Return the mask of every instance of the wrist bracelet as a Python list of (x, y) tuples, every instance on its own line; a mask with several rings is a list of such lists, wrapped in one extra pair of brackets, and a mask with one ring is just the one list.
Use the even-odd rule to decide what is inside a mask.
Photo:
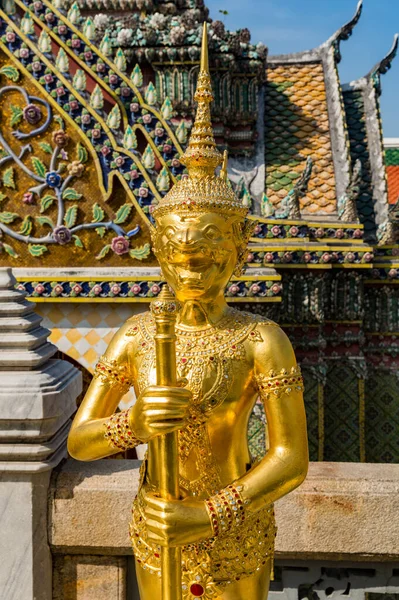
[(211, 521), (213, 532), (215, 537), (228, 531), (235, 527), (239, 526), (246, 519), (245, 506), (251, 502), (248, 500), (244, 501), (241, 492), (244, 486), (232, 484), (220, 491), (212, 497), (208, 498), (205, 502)]
[(131, 429), (129, 421), (129, 413), (130, 409), (112, 415), (104, 424), (105, 430), (104, 435), (111, 447), (123, 451), (129, 448), (134, 448), (142, 442), (139, 439), (135, 437), (134, 433)]

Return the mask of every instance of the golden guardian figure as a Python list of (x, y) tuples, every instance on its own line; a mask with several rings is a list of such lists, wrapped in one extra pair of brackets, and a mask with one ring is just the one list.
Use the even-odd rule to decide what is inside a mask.
[[(272, 321), (228, 307), (223, 292), (233, 273), (241, 273), (253, 224), (245, 218), (247, 211), (227, 183), (227, 156), (223, 162), (214, 140), (209, 107), (213, 99), (208, 63), (207, 29), (205, 24), (200, 73), (195, 97), (198, 107), (189, 145), (181, 160), (189, 170), (189, 177), (178, 182), (153, 210), (156, 226), (152, 232), (154, 249), (165, 278), (175, 296), (165, 291), (153, 304), (153, 311), (134, 316), (122, 326), (97, 364), (93, 380), (75, 418), (68, 440), (70, 454), (78, 460), (92, 461), (148, 442), (148, 457), (142, 464), (140, 489), (134, 501), (130, 529), (141, 600), (266, 600), (274, 554), (275, 523), (272, 503), (298, 486), (307, 474), (308, 454), (302, 378), (290, 343), (283, 331)], [(266, 457), (252, 465), (247, 442), (247, 424), (257, 397), (264, 401), (267, 419), (269, 447)], [(120, 399), (132, 385), (138, 399), (132, 408), (115, 414)], [(223, 163), (219, 177), (214, 170)]]

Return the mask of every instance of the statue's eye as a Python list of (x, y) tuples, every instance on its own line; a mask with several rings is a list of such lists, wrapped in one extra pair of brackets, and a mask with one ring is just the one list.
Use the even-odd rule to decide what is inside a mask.
[(215, 226), (214, 225), (210, 225), (204, 230), (204, 234), (208, 239), (213, 240), (220, 238), (221, 234), (220, 230)]
[(176, 230), (175, 229), (173, 226), (168, 226), (164, 229), (163, 234), (163, 235), (170, 239), (174, 236)]

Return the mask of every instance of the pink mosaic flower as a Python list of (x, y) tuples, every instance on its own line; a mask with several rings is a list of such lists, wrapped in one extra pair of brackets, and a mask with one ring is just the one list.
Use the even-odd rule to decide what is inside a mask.
[(270, 263), (272, 263), (274, 259), (274, 257), (273, 253), (269, 252), (265, 254), (265, 262)]
[(252, 263), (255, 259), (255, 255), (252, 253), (248, 253), (247, 258), (248, 259), (246, 259), (248, 263)]
[(41, 284), (37, 284), (34, 289), (35, 293), (39, 294), (40, 295), (44, 293), (45, 291), (45, 287)]
[(393, 268), (391, 269), (390, 269), (388, 273), (388, 277), (392, 278), (396, 278), (398, 275), (398, 270)]
[(260, 292), (261, 288), (258, 284), (254, 283), (255, 284), (252, 284), (250, 288), (250, 292), (253, 294), (256, 294)]
[(277, 295), (281, 290), (282, 288), (280, 284), (276, 283), (271, 287), (271, 291), (275, 294)]
[(129, 251), (129, 240), (127, 239), (123, 236), (118, 236), (114, 238), (113, 238), (111, 242), (111, 247), (114, 253), (118, 255), (122, 255), (128, 253)]
[(372, 253), (368, 252), (366, 252), (363, 257), (363, 261), (366, 262), (372, 262), (374, 257)]
[(131, 292), (135, 295), (136, 295), (140, 294), (141, 290), (141, 286), (138, 284), (134, 284), (131, 288)]
[(274, 225), (271, 229), (271, 234), (272, 232), (273, 236), (278, 236), (281, 232), (281, 230), (279, 226), (278, 225)]
[(325, 233), (325, 230), (322, 228), (318, 228), (315, 232), (315, 236), (318, 238), (320, 238), (324, 237)]
[(232, 284), (228, 289), (229, 293), (233, 294), (231, 295), (236, 295), (239, 291), (239, 286), (235, 284)]
[(139, 196), (143, 198), (149, 197), (148, 196), (148, 189), (144, 187), (140, 187), (139, 190)]
[(63, 286), (59, 284), (58, 284), (54, 286), (52, 291), (54, 295), (58, 296), (64, 292)]
[(98, 284), (95, 284), (91, 290), (93, 294), (97, 296), (101, 294), (102, 292), (102, 286)]
[(143, 115), (143, 122), (146, 124), (150, 124), (152, 121), (152, 116), (150, 114), (147, 114)]
[(110, 154), (111, 150), (108, 146), (104, 146), (101, 148), (101, 152), (103, 156), (108, 156), (106, 155)]
[(327, 252), (322, 255), (321, 260), (324, 263), (329, 263), (331, 260), (331, 255)]
[(30, 205), (34, 203), (34, 194), (30, 192), (26, 192), (23, 196), (23, 198), (22, 200), (24, 204)]
[(77, 284), (75, 284), (72, 289), (73, 292), (78, 295), (79, 294), (83, 291), (83, 289), (81, 285)]
[(292, 226), (289, 230), (289, 232), (292, 237), (296, 237), (299, 233), (299, 228), (295, 226)]
[(25, 59), (27, 59), (28, 58), (30, 53), (28, 48), (21, 48), (20, 51), (20, 58)]
[(335, 232), (335, 237), (339, 239), (343, 238), (345, 235), (345, 233), (343, 229), (337, 229)]
[(159, 285), (155, 284), (153, 286), (152, 284), (151, 291), (153, 295), (155, 295), (159, 294), (160, 290), (161, 289)]
[(117, 295), (121, 292), (121, 286), (118, 284), (114, 284), (111, 288), (111, 290), (112, 294)]
[(359, 229), (355, 229), (353, 233), (353, 238), (358, 239), (362, 238), (363, 236), (363, 230)]

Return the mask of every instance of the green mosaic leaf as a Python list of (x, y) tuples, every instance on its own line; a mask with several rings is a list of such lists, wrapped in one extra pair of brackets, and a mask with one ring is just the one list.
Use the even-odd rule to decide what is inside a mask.
[(16, 82), (19, 80), (19, 76), (20, 76), (19, 72), (14, 66), (10, 65), (6, 65), (0, 69), (0, 73), (9, 79), (14, 82)]
[(9, 224), (13, 222), (16, 218), (19, 218), (19, 215), (15, 213), (9, 212), (1, 212), (0, 215), (0, 222), (4, 224)]
[(70, 228), (74, 226), (76, 223), (77, 219), (78, 207), (77, 205), (72, 205), (74, 206), (69, 207), (65, 214), (64, 218), (64, 222), (66, 226), (66, 227)]
[(29, 244), (28, 246), (28, 250), (31, 255), (35, 257), (39, 257), (43, 255), (44, 253), (48, 251), (48, 250), (47, 246), (39, 244)]
[(83, 194), (79, 194), (74, 188), (67, 188), (63, 193), (62, 198), (66, 200), (77, 200), (81, 198)]
[(111, 245), (105, 245), (100, 252), (96, 257), (97, 260), (99, 260), (103, 258), (107, 255), (111, 248)]
[(4, 172), (2, 176), (2, 180), (5, 187), (11, 188), (14, 189), (16, 188), (14, 178), (14, 171), (13, 167), (8, 167)]
[(52, 154), (53, 150), (52, 146), (49, 143), (45, 142), (41, 142), (39, 145), (42, 150), (47, 153)]
[(114, 223), (116, 224), (120, 224), (125, 223), (132, 209), (132, 204), (130, 204), (126, 203), (120, 207), (116, 213), (116, 218), (115, 216)]
[(104, 219), (104, 210), (100, 207), (98, 203), (95, 203), (92, 209), (93, 218), (92, 221), (93, 223), (100, 222)]
[(104, 237), (106, 232), (106, 228), (104, 227), (99, 227), (95, 229), (96, 233), (98, 234), (100, 238), (102, 238)]
[(23, 117), (23, 110), (21, 107), (17, 106), (11, 104), (10, 109), (11, 107), (11, 114), (10, 123), (11, 127), (13, 127), (20, 123)]
[(3, 248), (7, 254), (14, 258), (17, 258), (18, 256), (18, 255), (13, 248), (9, 245), (5, 243), (3, 243)]
[(64, 130), (65, 129), (65, 125), (63, 120), (59, 115), (55, 115), (53, 118), (53, 120), (57, 123), (60, 128)]
[(42, 161), (38, 158), (36, 157), (32, 157), (31, 159), (33, 168), (35, 173), (39, 176), (43, 178), (44, 178), (47, 171), (46, 167)]
[(36, 221), (42, 226), (46, 225), (50, 227), (52, 229), (54, 229), (54, 224), (51, 218), (46, 216), (42, 216), (44, 217), (36, 217)]
[(151, 252), (151, 247), (149, 243), (147, 243), (142, 246), (134, 248), (132, 248), (129, 252), (130, 257), (138, 260), (142, 260), (147, 259)]
[(43, 213), (50, 208), (50, 207), (56, 199), (55, 197), (50, 195), (45, 195), (40, 201), (40, 213)]
[(83, 163), (87, 162), (88, 158), (88, 154), (86, 148), (79, 142), (77, 146), (77, 153), (78, 161), (82, 163)]
[(0, 193), (0, 203), (4, 201), (7, 197), (7, 195), (1, 192)]
[(28, 236), (31, 233), (32, 229), (32, 218), (30, 215), (26, 215), (21, 225), (19, 232), (22, 235)]
[(75, 239), (74, 245), (80, 248), (82, 248), (84, 247), (83, 244), (81, 240), (77, 235), (73, 235), (74, 241)]

